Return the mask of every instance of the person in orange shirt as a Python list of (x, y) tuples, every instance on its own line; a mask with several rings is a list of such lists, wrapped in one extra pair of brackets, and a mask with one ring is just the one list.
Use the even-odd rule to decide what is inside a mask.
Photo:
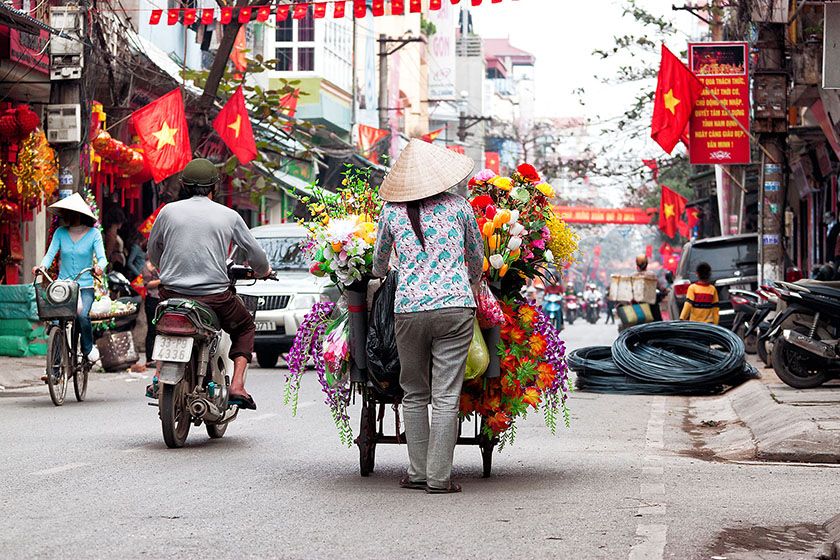
[(717, 325), (719, 321), (719, 299), (717, 289), (710, 283), (711, 273), (711, 268), (709, 264), (702, 261), (695, 269), (699, 280), (689, 286), (686, 296), (686, 300), (680, 316), (681, 320), (711, 323)]

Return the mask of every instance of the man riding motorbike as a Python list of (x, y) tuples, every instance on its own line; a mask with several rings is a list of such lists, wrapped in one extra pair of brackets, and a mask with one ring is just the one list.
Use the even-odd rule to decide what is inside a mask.
[(230, 387), (230, 402), (246, 409), (256, 409), (256, 405), (244, 386), (245, 371), (251, 360), (254, 347), (255, 324), (251, 314), (230, 286), (226, 260), (232, 243), (244, 251), (247, 260), (257, 277), (268, 277), (272, 272), (265, 253), (237, 212), (213, 201), (213, 193), (220, 179), (216, 165), (205, 159), (195, 159), (186, 166), (181, 175), (181, 184), (190, 198), (168, 204), (161, 210), (152, 229), (148, 243), (149, 260), (158, 268), (161, 285), (159, 290), (161, 299), (182, 298), (198, 301), (211, 308), (218, 316), (221, 326), (231, 336), (231, 349), (229, 355), (234, 364), (233, 377)]

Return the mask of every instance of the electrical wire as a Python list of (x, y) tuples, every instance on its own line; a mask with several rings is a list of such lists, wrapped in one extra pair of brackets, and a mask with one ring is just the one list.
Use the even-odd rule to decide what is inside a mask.
[(571, 352), (568, 358), (569, 367), (577, 374), (577, 386), (582, 390), (606, 393), (678, 395), (700, 395), (721, 393), (727, 386), (733, 386), (758, 376), (757, 371), (746, 362), (743, 342), (731, 331), (705, 323), (669, 321), (640, 325), (625, 329), (611, 347), (588, 347)]

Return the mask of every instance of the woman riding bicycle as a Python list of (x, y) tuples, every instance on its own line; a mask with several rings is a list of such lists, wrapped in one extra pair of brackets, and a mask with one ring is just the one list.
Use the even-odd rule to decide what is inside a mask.
[[(94, 227), (96, 219), (88, 205), (78, 193), (74, 194), (51, 205), (48, 209), (60, 217), (63, 226), (56, 229), (48, 249), (40, 265), (33, 268), (33, 274), (49, 268), (58, 253), (60, 260), (58, 279), (65, 280), (73, 280), (84, 269), (92, 268), (95, 275), (99, 276), (107, 265), (103, 241), (100, 231)], [(99, 353), (93, 343), (92, 327), (89, 315), (94, 299), (94, 281), (90, 271), (78, 277), (81, 307), (78, 319), (82, 352), (89, 362), (96, 362), (99, 358)], [(95, 255), (96, 266), (92, 263)]]

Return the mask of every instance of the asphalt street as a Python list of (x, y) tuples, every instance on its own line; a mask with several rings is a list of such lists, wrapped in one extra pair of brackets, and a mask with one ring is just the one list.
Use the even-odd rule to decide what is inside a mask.
[[(95, 375), (84, 403), (73, 402), (72, 389), (63, 408), (52, 406), (45, 386), (0, 392), (0, 462), (2, 518), (0, 558), (492, 558), (629, 559), (809, 558), (821, 535), (818, 525), (839, 512), (838, 469), (824, 466), (709, 462), (692, 454), (693, 442), (684, 430), (685, 398), (573, 394), (571, 427), (552, 436), (536, 414), (522, 422), (516, 443), (494, 457), (493, 477), (482, 479), (479, 449), (459, 446), (455, 456), (455, 476), (465, 489), (461, 495), (431, 496), (397, 487), (406, 465), (405, 446), (378, 447), (376, 471), (370, 478), (359, 477), (357, 449), (341, 447), (314, 375), (305, 379), (297, 418), (282, 404), (283, 370), (252, 370), (247, 383), (260, 409), (241, 413), (222, 440), (210, 441), (202, 428), (193, 428), (186, 449), (168, 450), (162, 442), (157, 414), (144, 397), (145, 379), (139, 374)], [(610, 343), (616, 335), (615, 326), (576, 324), (565, 331), (569, 347)]]

